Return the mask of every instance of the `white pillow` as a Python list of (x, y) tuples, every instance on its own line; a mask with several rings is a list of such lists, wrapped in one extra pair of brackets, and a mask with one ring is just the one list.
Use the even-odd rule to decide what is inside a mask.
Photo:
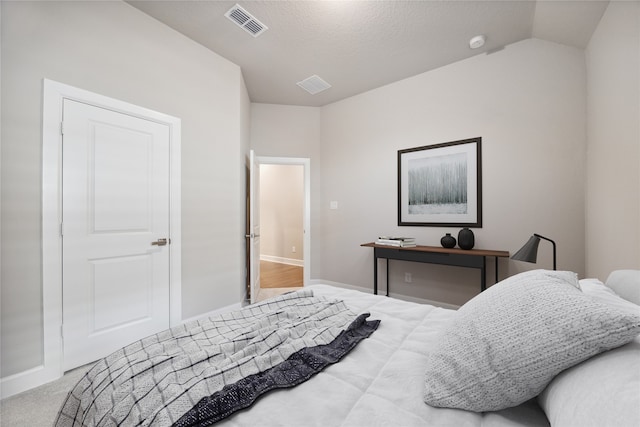
[(437, 344), (429, 353), (426, 369), (424, 401), (431, 406), (457, 408), (479, 412), (498, 410), (518, 405), (538, 395), (558, 373), (600, 352), (626, 344), (640, 332), (640, 315), (613, 307), (583, 294), (578, 288), (576, 273), (539, 270), (535, 270), (513, 276), (493, 286), (468, 302), (459, 309), (456, 317), (444, 329)]
[(608, 304), (621, 308), (637, 311), (640, 310), (640, 306), (637, 305), (620, 297), (615, 291), (597, 279), (585, 279), (579, 280), (579, 288), (586, 294)]
[(616, 270), (612, 271), (606, 280), (605, 284), (616, 292), (620, 296), (626, 300), (634, 303), (640, 306), (640, 270), (630, 270)]
[[(552, 425), (569, 426), (640, 426), (640, 335), (629, 343), (591, 358), (557, 375), (539, 397), (538, 401)], [(619, 297), (609, 288), (597, 279), (582, 279), (579, 286), (584, 293), (616, 307), (640, 313), (640, 307)]]

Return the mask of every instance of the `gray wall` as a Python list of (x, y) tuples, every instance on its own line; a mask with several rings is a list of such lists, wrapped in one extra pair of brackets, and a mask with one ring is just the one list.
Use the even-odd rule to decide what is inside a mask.
[[(580, 50), (531, 38), (490, 55), (482, 55), (429, 72), (320, 108), (320, 151), (312, 156), (312, 164), (321, 159), (320, 192), (311, 192), (319, 211), (310, 219), (321, 232), (312, 236), (314, 269), (311, 277), (371, 288), (373, 279), (372, 250), (358, 246), (386, 233), (415, 236), (419, 244), (436, 245), (446, 232), (457, 234), (459, 228), (397, 226), (397, 150), (482, 135), (484, 227), (475, 230), (476, 247), (514, 252), (535, 232), (557, 240), (559, 267), (584, 274), (584, 162), (586, 146), (585, 110), (586, 106), (584, 53)], [(410, 296), (457, 305), (464, 303), (479, 291), (479, 273), (474, 270), (391, 261), (392, 291)], [(252, 128), (256, 129), (258, 117), (261, 135), (273, 133), (280, 123), (303, 123), (294, 118), (309, 111), (253, 104)], [(287, 138), (286, 133), (267, 140), (253, 133), (252, 144), (260, 156), (274, 144), (300, 145), (303, 140)], [(531, 268), (535, 265), (501, 260), (500, 277)], [(551, 268), (551, 246), (541, 242), (538, 267)], [(412, 272), (413, 284), (404, 284), (404, 272)], [(338, 201), (339, 209), (331, 210), (328, 203)], [(493, 277), (493, 262), (489, 262), (490, 277)], [(311, 135), (315, 123), (306, 129)], [(315, 146), (315, 140), (309, 139), (310, 146)]]
[(586, 178), (587, 186), (586, 247), (587, 275), (604, 280), (612, 270), (622, 268), (640, 268), (640, 42), (640, 2), (611, 2), (591, 40), (587, 49), (588, 137)]
[[(370, 288), (373, 278), (372, 249), (358, 247), (361, 243), (373, 241), (378, 235), (407, 235), (415, 237), (419, 244), (439, 246), (440, 239), (447, 231), (456, 235), (461, 227), (397, 227), (397, 150), (482, 136), (483, 227), (474, 229), (477, 248), (517, 251), (534, 232), (550, 237), (558, 244), (558, 268), (584, 273), (584, 162), (586, 143), (586, 106), (584, 54), (581, 50), (536, 39), (530, 39), (509, 46), (498, 52), (476, 56), (325, 107), (322, 112), (323, 201), (338, 200), (343, 208), (336, 211), (325, 209), (321, 220), (331, 232), (323, 242), (322, 278)], [(414, 263), (391, 262), (392, 291), (406, 295), (460, 305), (479, 292), (479, 271)], [(500, 267), (501, 277), (534, 267), (530, 264), (503, 260)], [(538, 260), (540, 268), (552, 268), (551, 245), (541, 242)], [(404, 283), (404, 272), (412, 273), (413, 284)]]
[(322, 208), (321, 203), (322, 164), (320, 140), (321, 136), (320, 119), (321, 108), (251, 103), (251, 148), (255, 150), (256, 156), (274, 157), (310, 158), (311, 226), (311, 260), (310, 275), (311, 279), (320, 277), (320, 265), (322, 258), (321, 247), (325, 232), (320, 221)]
[(239, 67), (190, 40), (123, 2), (3, 2), (2, 7), (2, 175), (1, 367), (2, 378), (25, 371), (42, 363), (41, 209), (41, 143), (42, 78), (47, 78), (182, 118), (182, 316), (186, 318), (240, 301), (244, 284), (244, 155), (249, 143), (250, 105)]
[[(636, 2), (611, 2), (586, 51), (534, 39), (508, 46), (505, 50), (480, 56), (410, 78), (316, 110), (252, 103), (252, 145), (259, 155), (273, 151), (282, 156), (307, 151), (322, 183), (313, 182), (312, 199), (316, 208), (312, 216), (312, 279), (323, 279), (366, 287), (372, 287), (372, 253), (358, 244), (372, 240), (380, 234), (406, 234), (415, 236), (421, 244), (438, 245), (441, 236), (458, 228), (396, 227), (396, 150), (475, 136), (483, 136), (484, 228), (475, 230), (477, 247), (517, 251), (534, 231), (555, 239), (558, 245), (558, 268), (577, 271), (582, 277), (597, 277), (604, 280), (614, 268), (640, 268), (640, 78), (640, 4)], [(478, 292), (478, 272), (438, 266), (391, 262), (392, 291), (451, 304), (461, 304)], [(536, 265), (510, 261), (500, 261), (501, 278), (529, 268), (551, 268), (551, 247), (543, 240)], [(404, 272), (413, 272), (413, 285), (403, 284)], [(339, 200), (339, 210), (329, 210), (330, 200)], [(320, 125), (300, 117), (320, 117)], [(295, 131), (290, 134), (285, 124), (293, 124)]]

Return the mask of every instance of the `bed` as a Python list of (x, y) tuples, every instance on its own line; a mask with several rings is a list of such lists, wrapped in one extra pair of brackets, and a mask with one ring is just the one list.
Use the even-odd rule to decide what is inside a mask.
[[(574, 273), (536, 270), (515, 275), (489, 288), (456, 311), (325, 285), (316, 285), (217, 317), (189, 323), (133, 344), (96, 363), (69, 394), (58, 415), (56, 426), (166, 425), (181, 426), (418, 426), (640, 426), (640, 270), (616, 271), (603, 283), (595, 279), (579, 280)], [(163, 357), (162, 363), (149, 362)], [(171, 373), (164, 368), (173, 364)]]

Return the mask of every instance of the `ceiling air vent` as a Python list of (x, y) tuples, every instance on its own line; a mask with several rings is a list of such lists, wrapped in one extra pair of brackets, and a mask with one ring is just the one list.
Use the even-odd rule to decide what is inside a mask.
[(327, 89), (332, 86), (317, 75), (312, 76), (307, 78), (297, 83), (298, 87), (299, 86), (311, 94), (314, 95)]
[(256, 37), (268, 29), (268, 27), (262, 23), (240, 6), (237, 4), (224, 14), (225, 16), (249, 33)]

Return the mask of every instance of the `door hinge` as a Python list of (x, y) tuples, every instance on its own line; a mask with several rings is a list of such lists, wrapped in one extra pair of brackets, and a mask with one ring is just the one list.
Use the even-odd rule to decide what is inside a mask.
[(61, 221), (60, 226), (60, 237), (63, 237), (63, 224)]
[(64, 124), (63, 120), (60, 124), (60, 131), (61, 135), (64, 135)]

